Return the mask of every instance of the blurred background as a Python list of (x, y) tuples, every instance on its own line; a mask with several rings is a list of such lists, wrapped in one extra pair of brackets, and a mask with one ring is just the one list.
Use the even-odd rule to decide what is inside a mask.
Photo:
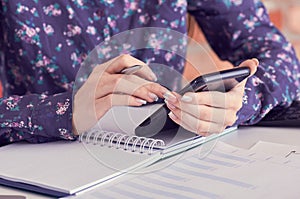
[[(296, 50), (298, 56), (300, 59), (300, 27), (299, 23), (300, 15), (300, 0), (263, 0), (268, 10), (271, 20), (283, 33), (287, 38), (294, 46)], [(207, 43), (201, 31), (195, 23), (192, 17), (190, 20), (192, 28), (190, 28), (191, 32), (189, 34), (192, 38), (198, 42), (204, 48), (194, 50), (193, 46), (190, 46), (191, 51), (188, 51), (188, 58), (197, 57), (197, 60), (201, 60), (201, 66), (208, 66), (213, 65), (225, 67), (231, 67), (230, 63), (219, 60), (218, 58), (210, 48)], [(187, 79), (190, 80), (199, 75), (199, 72), (189, 64), (187, 63), (184, 74)], [(207, 73), (212, 71), (209, 71), (216, 67), (214, 66), (208, 67), (207, 71), (200, 71), (203, 73)], [(0, 83), (0, 98), (2, 95), (2, 89)]]

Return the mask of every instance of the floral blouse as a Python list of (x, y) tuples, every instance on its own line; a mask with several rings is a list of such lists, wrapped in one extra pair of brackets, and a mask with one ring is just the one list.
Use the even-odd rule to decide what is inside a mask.
[[(220, 0), (109, 0), (49, 0), (45, 1), (37, 0), (1, 0), (0, 22), (1, 50), (4, 56), (4, 64), (1, 64), (0, 73), (4, 89), (4, 97), (0, 99), (0, 145), (23, 140), (36, 143), (62, 139), (71, 140), (77, 139), (72, 132), (72, 90), (76, 76), (81, 64), (95, 46), (117, 34), (130, 29), (142, 27), (158, 27), (171, 29), (186, 35), (186, 12), (194, 16), (211, 46), (221, 59), (230, 61), (233, 65), (238, 65), (243, 60), (255, 57), (260, 60), (260, 65), (256, 74), (248, 80), (243, 101), (243, 107), (238, 113), (237, 124), (250, 125), (256, 123), (275, 106), (288, 106), (296, 96), (299, 88), (299, 63), (292, 47), (270, 21), (264, 6), (259, 0), (240, 0), (236, 1)], [(137, 53), (133, 55), (149, 64), (154, 62), (169, 65), (179, 72), (183, 71), (184, 63), (179, 57), (165, 52), (156, 52), (152, 53)], [(185, 42), (180, 43), (184, 46)]]

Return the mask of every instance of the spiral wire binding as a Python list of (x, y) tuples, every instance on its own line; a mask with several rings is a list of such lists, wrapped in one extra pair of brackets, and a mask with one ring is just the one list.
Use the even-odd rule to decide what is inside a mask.
[(129, 139), (126, 140), (124, 148), (126, 150), (130, 150), (130, 143), (135, 142), (133, 141), (140, 138), (137, 136), (130, 136)]
[[(126, 142), (124, 141), (127, 140), (129, 136), (124, 134), (123, 134), (118, 138), (116, 147), (117, 149), (121, 148), (121, 143), (122, 143)], [(124, 140), (123, 142), (121, 141)]]
[(96, 145), (98, 144), (99, 137), (102, 136), (103, 136), (103, 132), (99, 132), (101, 131), (97, 132), (97, 131), (94, 133), (93, 144)]
[(92, 130), (84, 133), (79, 136), (79, 142), (82, 142), (87, 144), (91, 143), (95, 145), (114, 147), (117, 149), (130, 150), (128, 151), (136, 152), (152, 154), (155, 148), (160, 148), (164, 146), (165, 146), (165, 144), (163, 140), (159, 139), (147, 138), (145, 137), (131, 136), (121, 133), (117, 133), (97, 130), (96, 130)]
[(113, 147), (113, 145), (116, 141), (120, 135), (119, 134), (116, 134), (112, 135), (109, 139), (108, 144), (109, 142), (109, 147)]
[(141, 144), (140, 147), (139, 151), (141, 152), (145, 152), (146, 150), (145, 146), (148, 145), (146, 146), (150, 146), (150, 143), (154, 141), (154, 139), (150, 138), (148, 139), (144, 139)]

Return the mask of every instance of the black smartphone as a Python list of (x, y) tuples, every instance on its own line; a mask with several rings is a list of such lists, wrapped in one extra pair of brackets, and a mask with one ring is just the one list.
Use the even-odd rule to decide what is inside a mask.
[[(178, 92), (181, 96), (187, 92), (215, 91), (225, 92), (231, 89), (240, 82), (250, 75), (250, 68), (245, 66), (243, 67), (239, 67), (221, 71), (207, 74), (198, 77), (193, 80), (186, 86)], [(179, 125), (172, 121), (168, 116), (169, 110), (165, 103), (164, 105), (151, 115), (138, 126), (135, 130), (135, 135), (142, 137), (151, 137), (155, 138), (160, 137), (160, 134), (166, 132), (171, 132), (168, 130), (179, 128)]]

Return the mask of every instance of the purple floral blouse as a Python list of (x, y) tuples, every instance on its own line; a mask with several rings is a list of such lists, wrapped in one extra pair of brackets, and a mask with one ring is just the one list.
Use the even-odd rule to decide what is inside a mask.
[[(288, 106), (295, 97), (299, 88), (299, 63), (292, 47), (270, 21), (264, 6), (259, 0), (241, 0), (237, 1), (219, 0), (146, 0), (49, 0), (45, 1), (37, 0), (1, 0), (0, 21), (1, 50), (5, 56), (0, 69), (1, 77), (4, 87), (4, 97), (0, 99), (0, 145), (23, 140), (36, 143), (62, 139), (71, 140), (77, 139), (72, 132), (72, 90), (76, 75), (82, 62), (96, 45), (118, 33), (134, 28), (145, 27), (155, 27), (168, 28), (186, 34), (186, 16), (187, 12), (195, 17), (211, 46), (221, 59), (229, 61), (235, 65), (246, 59), (256, 57), (260, 60), (260, 66), (255, 76), (251, 77), (247, 83), (242, 109), (239, 111), (237, 124), (251, 125), (257, 122), (275, 106)], [(137, 53), (133, 55), (149, 64), (153, 62), (169, 65), (182, 74), (184, 63), (180, 58), (163, 52), (153, 53)]]

